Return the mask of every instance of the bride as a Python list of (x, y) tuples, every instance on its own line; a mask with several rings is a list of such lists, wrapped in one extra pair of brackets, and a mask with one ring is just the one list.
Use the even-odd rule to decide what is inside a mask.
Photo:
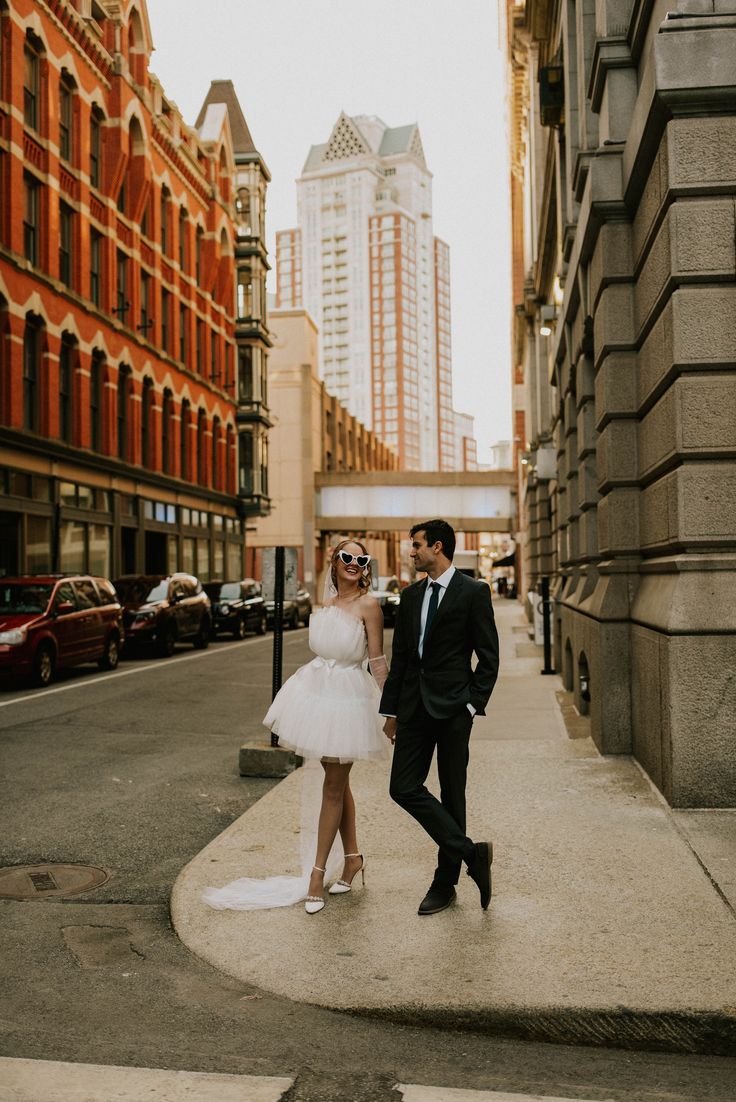
[[(386, 745), (378, 705), (388, 669), (383, 650), (383, 612), (371, 594), (370, 555), (360, 541), (342, 540), (333, 550), (326, 586), (326, 599), (323, 607), (312, 614), (309, 626), (309, 644), (316, 657), (287, 680), (273, 701), (262, 723), (278, 735), (280, 745), (294, 750), (306, 759), (320, 762), (323, 774), (314, 863), (301, 878), (275, 877), (264, 881), (244, 877), (220, 889), (208, 888), (203, 897), (210, 906), (220, 909), (249, 909), (287, 905), (304, 898), (306, 913), (313, 914), (325, 908), (324, 881), (333, 844), (339, 831), (345, 857), (341, 876), (328, 890), (333, 895), (350, 892), (354, 878), (360, 873), (364, 884), (365, 859), (358, 849), (355, 804), (349, 781), (353, 761), (384, 756)], [(373, 677), (366, 671), (366, 658)]]

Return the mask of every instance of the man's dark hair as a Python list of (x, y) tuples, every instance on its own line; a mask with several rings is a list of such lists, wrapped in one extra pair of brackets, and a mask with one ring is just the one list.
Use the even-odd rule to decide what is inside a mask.
[(449, 523), (441, 519), (435, 519), (415, 524), (410, 530), (410, 536), (412, 537), (421, 531), (425, 532), (426, 543), (430, 546), (437, 542), (441, 542), (444, 555), (451, 561), (454, 556), (456, 544), (455, 531)]

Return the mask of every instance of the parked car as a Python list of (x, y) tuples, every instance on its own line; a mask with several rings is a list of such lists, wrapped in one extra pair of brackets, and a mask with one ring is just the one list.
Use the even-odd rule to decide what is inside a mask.
[(393, 589), (379, 588), (371, 591), (373, 596), (378, 602), (382, 609), (384, 618), (384, 624), (387, 626), (393, 626), (395, 622), (396, 616), (400, 603), (400, 594)]
[(117, 667), (124, 634), (122, 609), (112, 584), (106, 579), (84, 575), (26, 575), (6, 577), (0, 580), (0, 671), (15, 678), (29, 677), (39, 686), (49, 685), (58, 669), (96, 660), (100, 668), (112, 670)]
[(236, 639), (243, 639), (248, 631), (253, 631), (259, 635), (264, 635), (267, 627), (267, 614), (259, 583), (250, 578), (234, 582), (213, 582), (205, 584), (204, 589), (211, 601), (211, 632), (213, 636), (227, 632), (233, 634)]
[(178, 641), (191, 641), (196, 648), (204, 649), (209, 645), (211, 622), (210, 600), (198, 579), (186, 573), (175, 573), (170, 576), (156, 575), (128, 575), (115, 580), (114, 586), (123, 607), (126, 647), (144, 643), (152, 644), (157, 654), (166, 658), (173, 653)]
[[(297, 628), (301, 625), (307, 625), (312, 611), (312, 605), (309, 592), (302, 583), (298, 583), (297, 597), (293, 599), (285, 599), (283, 607), (283, 623), (285, 627), (293, 629)], [(268, 627), (274, 627), (274, 601), (266, 601), (265, 605), (268, 621)]]

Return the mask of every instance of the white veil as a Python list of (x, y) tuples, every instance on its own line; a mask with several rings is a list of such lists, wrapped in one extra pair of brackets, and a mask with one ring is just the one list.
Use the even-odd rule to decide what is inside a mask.
[[(297, 876), (282, 875), (265, 878), (243, 877), (233, 881), (221, 888), (206, 887), (201, 898), (213, 909), (253, 910), (289, 906), (306, 899), (311, 871), (315, 861), (319, 810), (321, 805), (323, 773), (319, 760), (307, 760), (300, 771), (302, 787), (300, 805), (300, 824), (299, 839), (301, 874)], [(329, 855), (325, 877), (325, 883), (338, 872), (343, 857), (340, 839), (338, 834)]]

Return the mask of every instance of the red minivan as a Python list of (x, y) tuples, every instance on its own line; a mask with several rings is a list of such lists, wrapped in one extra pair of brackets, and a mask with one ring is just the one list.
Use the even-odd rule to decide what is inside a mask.
[(89, 576), (29, 575), (0, 578), (0, 674), (10, 674), (14, 679), (30, 677), (36, 685), (47, 686), (53, 679), (56, 669), (94, 661), (102, 668), (111, 670), (117, 668), (123, 637), (122, 609), (113, 586), (107, 579)]

